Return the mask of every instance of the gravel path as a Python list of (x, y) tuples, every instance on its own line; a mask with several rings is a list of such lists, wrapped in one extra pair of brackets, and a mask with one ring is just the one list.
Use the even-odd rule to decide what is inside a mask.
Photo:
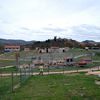
[[(87, 75), (93, 74), (98, 75), (100, 74), (100, 71), (97, 71), (100, 69), (100, 65), (99, 67), (95, 67), (90, 69), (91, 68), (86, 69), (78, 70), (64, 71), (54, 72), (46, 72), (42, 73), (45, 75), (52, 74), (60, 74), (64, 73), (67, 74), (72, 73), (83, 72), (87, 72)], [(10, 73), (3, 73), (1, 74), (0, 75), (0, 76), (4, 77), (13, 75)], [(13, 73), (14, 76), (20, 76), (20, 73)], [(39, 72), (35, 72), (33, 73), (31, 74), (33, 75), (39, 75)], [(25, 73), (28, 74), (29, 76), (29, 73)], [(23, 74), (22, 72), (21, 74)], [(94, 72), (93, 73), (93, 71), (94, 71)]]

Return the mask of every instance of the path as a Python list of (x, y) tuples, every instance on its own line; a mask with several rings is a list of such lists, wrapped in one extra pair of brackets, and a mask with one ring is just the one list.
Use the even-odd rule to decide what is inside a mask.
[(0, 69), (11, 68), (15, 66), (6, 66), (4, 67), (0, 67)]
[[(95, 67), (90, 69), (91, 68), (86, 69), (76, 70), (66, 71), (52, 72), (46, 72), (42, 73), (45, 75), (52, 74), (60, 74), (64, 73), (67, 74), (71, 73), (84, 72), (98, 71), (98, 72), (98, 74), (100, 74), (100, 70), (99, 72), (98, 70), (100, 69), (100, 65), (99, 67)], [(1, 74), (0, 75), (0, 76), (4, 76), (2, 77), (6, 76), (10, 76), (13, 74), (9, 73), (3, 73)], [(35, 72), (33, 73), (31, 74), (33, 75), (39, 75), (39, 72)], [(13, 75), (16, 76), (20, 76), (20, 73), (14, 73)], [(28, 74), (29, 76), (29, 73), (25, 73)], [(21, 74), (23, 74), (22, 72)]]
[(83, 54), (81, 55), (76, 56), (73, 58), (79, 58), (85, 56), (87, 56), (87, 54)]

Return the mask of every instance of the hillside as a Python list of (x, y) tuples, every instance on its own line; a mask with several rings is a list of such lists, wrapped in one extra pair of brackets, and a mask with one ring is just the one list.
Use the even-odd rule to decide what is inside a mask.
[(31, 44), (35, 41), (31, 41), (19, 40), (7, 39), (0, 39), (0, 45), (12, 44), (17, 45), (22, 45)]

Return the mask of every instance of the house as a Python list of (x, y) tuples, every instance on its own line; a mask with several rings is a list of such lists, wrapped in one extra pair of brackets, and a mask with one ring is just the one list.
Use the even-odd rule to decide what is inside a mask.
[(7, 52), (11, 52), (20, 51), (20, 46), (18, 45), (5, 45), (4, 47), (4, 51)]
[(86, 65), (92, 63), (92, 59), (87, 57), (88, 58), (84, 58), (77, 62), (78, 66), (82, 66), (81, 67)]
[(29, 49), (31, 48), (24, 48), (24, 52), (25, 50), (26, 52), (31, 50)]
[(45, 49), (37, 48), (36, 47), (36, 51), (39, 53), (47, 53), (51, 52), (49, 48), (43, 48)]
[(71, 57), (67, 57), (66, 59), (65, 57), (65, 65), (73, 66), (75, 64), (74, 60), (75, 59)]
[(59, 52), (59, 47), (54, 46), (50, 48), (50, 51), (53, 52)]
[(62, 52), (67, 52), (69, 49), (69, 47), (64, 47), (66, 48), (59, 48), (59, 53)]

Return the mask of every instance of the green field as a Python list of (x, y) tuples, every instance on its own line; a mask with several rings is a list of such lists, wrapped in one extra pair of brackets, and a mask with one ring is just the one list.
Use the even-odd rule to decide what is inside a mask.
[(5, 59), (0, 59), (0, 67), (11, 66), (15, 66), (16, 64), (15, 60), (8, 60), (10, 59), (6, 60), (7, 59), (3, 60)]
[[(16, 75), (16, 76), (13, 77), (13, 84), (12, 82), (12, 78), (11, 76), (7, 77), (2, 77), (2, 74), (0, 77), (0, 100), (100, 100), (100, 95), (99, 97), (100, 91), (100, 85), (96, 85), (95, 82), (96, 80), (100, 80), (100, 77), (94, 76), (87, 76), (83, 74), (73, 73), (75, 74), (62, 74), (56, 75), (36, 76), (32, 76), (30, 79), (30, 75), (22, 75), (21, 77)], [(31, 63), (31, 58), (35, 56), (37, 57), (40, 56), (44, 61), (48, 61), (52, 59), (52, 60), (56, 60), (63, 59), (66, 57), (71, 56), (75, 57), (76, 56), (92, 53), (96, 53), (95, 56), (92, 56), (92, 59), (94, 62), (82, 67), (77, 66), (60, 66), (54, 67), (44, 68), (44, 72), (51, 72), (62, 71), (77, 70), (75, 71), (82, 69), (91, 68), (96, 66), (100, 66), (100, 53), (96, 51), (86, 51), (82, 49), (71, 49), (67, 52), (63, 53), (49, 53), (37, 54), (37, 52), (35, 51), (26, 52), (22, 51), (20, 53), (20, 64), (27, 64)], [(15, 53), (7, 53), (0, 55), (0, 67), (9, 66), (15, 66), (16, 62), (15, 61)], [(21, 72), (21, 71), (16, 69), (16, 67), (12, 67), (8, 68), (0, 68), (0, 73), (13, 73), (11, 72), (17, 73)], [(39, 72), (39, 69), (37, 68), (32, 68), (31, 71), (32, 73), (37, 72)], [(20, 84), (21, 83), (22, 83), (20, 87), (16, 88), (12, 94), (12, 86), (13, 88)], [(82, 57), (75, 58), (76, 62), (77, 61), (84, 58), (84, 56)], [(28, 72), (28, 71), (27, 67), (26, 69), (22, 69), (22, 73), (24, 72), (24, 73)]]
[(0, 100), (9, 100), (7, 99), (11, 97), (9, 96), (12, 92), (13, 90), (14, 92), (14, 87), (18, 85), (20, 82), (20, 77), (18, 76), (13, 77), (13, 81), (12, 78), (12, 76), (8, 76), (6, 77), (0, 76)]
[(58, 74), (60, 75), (55, 75), (39, 76), (34, 76), (29, 79), (21, 88), (19, 88), (13, 93), (8, 94), (8, 96), (2, 98), (2, 100), (33, 100), (100, 100), (100, 85), (96, 85), (95, 82), (96, 80), (100, 80), (100, 78), (96, 76), (87, 76), (83, 74), (61, 74), (63, 75)]
[(6, 73), (17, 72), (18, 71), (16, 67), (14, 66), (13, 66), (9, 68), (4, 68), (0, 69), (0, 73)]
[(0, 77), (0, 95), (4, 95), (4, 94), (9, 92), (11, 89), (11, 77)]

